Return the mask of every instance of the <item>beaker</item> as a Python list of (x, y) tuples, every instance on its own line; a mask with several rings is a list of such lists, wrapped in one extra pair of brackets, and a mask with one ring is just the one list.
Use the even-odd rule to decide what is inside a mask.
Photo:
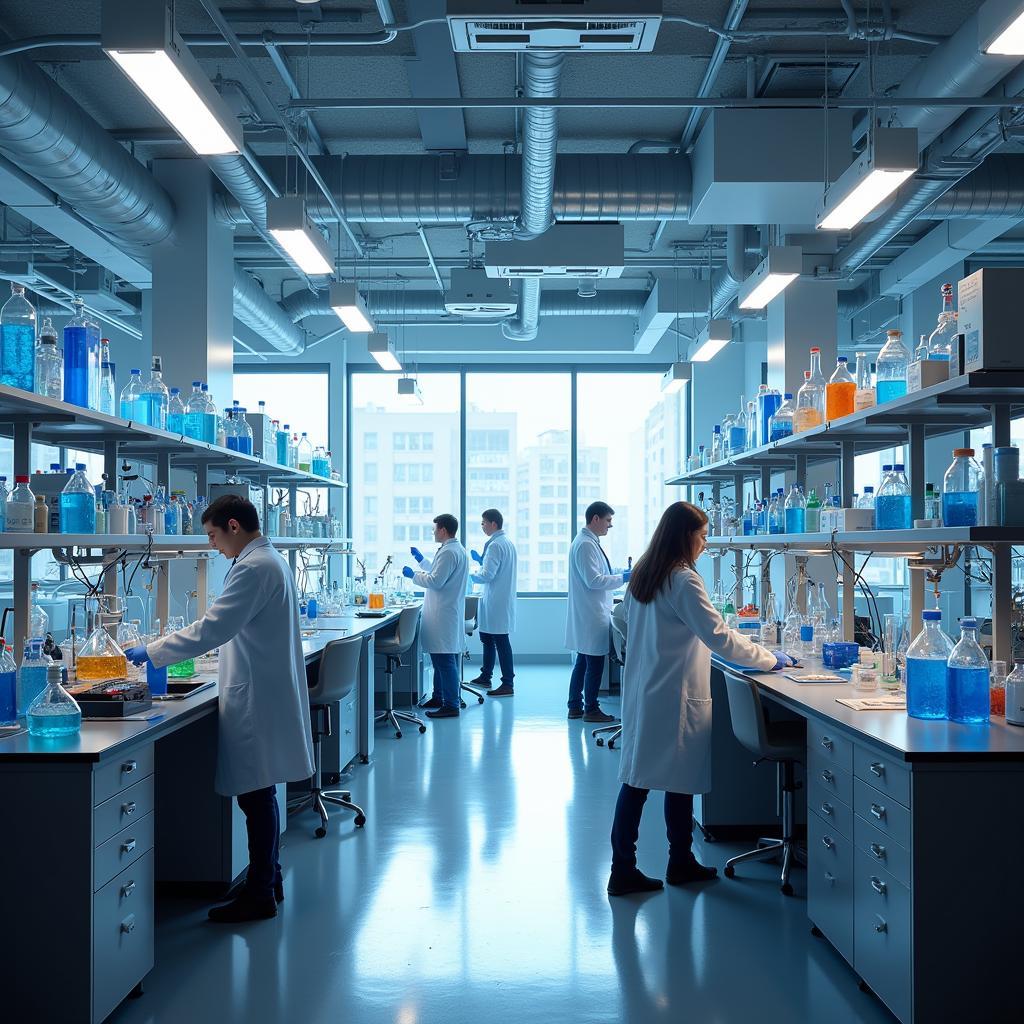
[(901, 614), (891, 613), (885, 615), (883, 636), (884, 648), (882, 656), (881, 686), (885, 689), (896, 690), (900, 687), (899, 668), (897, 661), (897, 654), (903, 641), (906, 628), (905, 617)]
[(97, 626), (87, 639), (77, 657), (77, 681), (82, 682), (101, 682), (127, 679), (127, 660), (125, 654), (103, 626)]

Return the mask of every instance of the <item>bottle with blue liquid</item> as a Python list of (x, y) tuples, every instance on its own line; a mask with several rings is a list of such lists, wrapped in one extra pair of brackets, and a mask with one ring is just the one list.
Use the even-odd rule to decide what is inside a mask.
[(141, 396), (143, 384), (141, 378), (141, 370), (133, 367), (130, 371), (130, 379), (120, 394), (119, 403), (120, 418), (137, 423), (149, 423), (145, 418), (147, 410)]
[(984, 472), (974, 459), (974, 448), (958, 448), (953, 451), (954, 459), (943, 479), (942, 509), (942, 521), (944, 526), (950, 527), (979, 525), (979, 496), (984, 484)]
[(61, 532), (71, 534), (94, 534), (96, 530), (96, 498), (95, 491), (86, 474), (86, 465), (76, 464), (75, 471), (65, 486), (60, 496), (60, 504), (59, 508)]
[(51, 662), (47, 667), (45, 686), (29, 707), (27, 714), (28, 730), (31, 736), (54, 738), (75, 735), (80, 731), (82, 718), (81, 711), (77, 703), (63, 687), (63, 670), (60, 664)]
[(186, 435), (186, 422), (187, 414), (186, 407), (180, 396), (180, 388), (171, 388), (167, 414), (167, 430), (178, 435)]
[(162, 379), (162, 358), (154, 355), (152, 359), (150, 378), (142, 386), (140, 397), (146, 410), (146, 417), (145, 422), (154, 427), (167, 430), (167, 420), (170, 395), (167, 388)]
[(747, 430), (746, 421), (747, 411), (744, 396), (741, 395), (739, 413), (735, 416), (726, 418), (729, 423), (726, 441), (730, 457), (746, 451), (747, 439)]
[(910, 358), (910, 354), (902, 342), (902, 332), (898, 330), (888, 330), (887, 339), (876, 360), (876, 405), (904, 397), (907, 393), (907, 375)]
[(25, 639), (23, 659), (18, 671), (17, 690), (17, 712), (19, 716), (24, 716), (35, 699), (47, 686), (47, 669), (52, 660), (43, 651), (44, 638)]
[(770, 436), (769, 422), (772, 417), (782, 405), (783, 398), (778, 390), (770, 388), (766, 385), (762, 385), (759, 389), (757, 400), (758, 406), (758, 414), (759, 444), (763, 445), (772, 440)]
[(25, 297), (25, 286), (19, 283), (11, 282), (11, 297), (0, 310), (0, 381), (3, 385), (33, 392), (36, 342), (36, 310)]
[(907, 649), (906, 658), (906, 679), (907, 713), (912, 717), (927, 719), (945, 719), (948, 714), (948, 660), (954, 648), (953, 641), (941, 630), (941, 611), (934, 609), (922, 611), (924, 627)]
[(101, 379), (101, 348), (99, 328), (84, 312), (84, 302), (81, 297), (75, 296), (73, 302), (75, 315), (63, 328), (64, 370), (64, 401), (96, 411), (100, 411)]
[(0, 636), (0, 726), (16, 724), (17, 716), (17, 666), (6, 646), (4, 638)]
[(948, 717), (953, 721), (966, 724), (989, 724), (991, 708), (989, 660), (977, 641), (978, 623), (974, 617), (966, 617), (961, 620), (961, 638), (953, 648), (948, 659)]
[(784, 504), (783, 489), (779, 488), (774, 494), (769, 505), (768, 514), (768, 534), (781, 534), (785, 533), (785, 511)]
[(791, 488), (784, 505), (784, 530), (786, 534), (804, 533), (806, 528), (806, 503), (800, 487), (794, 484)]
[(771, 416), (768, 425), (768, 442), (774, 442), (792, 435), (794, 430), (795, 408), (792, 393), (786, 393), (783, 401)]
[(276, 439), (276, 460), (279, 465), (288, 466), (290, 428), (290, 424), (284, 424), (282, 429), (277, 432)]
[(879, 530), (912, 530), (911, 498), (909, 484), (905, 476), (903, 464), (893, 464), (892, 470), (879, 487), (875, 500), (875, 528)]

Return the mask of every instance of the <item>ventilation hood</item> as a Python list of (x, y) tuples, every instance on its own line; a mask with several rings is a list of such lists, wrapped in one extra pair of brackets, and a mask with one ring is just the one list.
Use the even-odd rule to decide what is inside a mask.
[(493, 278), (619, 278), (624, 270), (624, 227), (620, 224), (556, 224), (534, 239), (487, 242), (485, 250), (486, 275)]
[(483, 269), (467, 268), (454, 268), (451, 273), (451, 287), (444, 295), (444, 308), (450, 314), (463, 317), (496, 318), (514, 315), (518, 308), (518, 299), (510, 282), (506, 280), (493, 280)]

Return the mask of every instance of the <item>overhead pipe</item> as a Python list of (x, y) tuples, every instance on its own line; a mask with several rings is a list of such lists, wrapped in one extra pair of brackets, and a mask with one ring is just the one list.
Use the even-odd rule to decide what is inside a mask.
[(244, 271), (236, 266), (233, 287), (235, 316), (243, 323), (269, 342), (281, 355), (292, 356), (301, 355), (305, 347), (305, 333), (286, 316), (280, 305), (270, 298), (262, 286)]
[(976, 219), (1024, 217), (1024, 156), (997, 153), (990, 156), (976, 169), (934, 202), (924, 216), (935, 219), (967, 218)]
[(709, 316), (713, 317), (723, 313), (735, 298), (746, 276), (745, 266), (746, 236), (746, 227), (739, 225), (728, 225), (727, 229), (726, 248), (726, 263), (713, 273), (711, 281), (711, 295)]

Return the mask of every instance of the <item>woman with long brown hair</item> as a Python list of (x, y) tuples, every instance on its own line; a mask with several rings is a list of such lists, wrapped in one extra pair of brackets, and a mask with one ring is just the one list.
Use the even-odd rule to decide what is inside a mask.
[(691, 850), (693, 794), (710, 790), (711, 740), (710, 654), (763, 671), (783, 668), (792, 661), (780, 652), (770, 653), (729, 628), (709, 600), (695, 562), (705, 547), (708, 520), (702, 509), (681, 500), (666, 508), (645, 552), (635, 564), (624, 604), (626, 651), (622, 691), (621, 784), (611, 836), (613, 856), (608, 891), (611, 896), (662, 889), (662, 881), (643, 874), (636, 864), (636, 844), (644, 804), (650, 789), (665, 791), (665, 821), (670, 847), (666, 881), (673, 886), (713, 878), (718, 872), (697, 862)]

